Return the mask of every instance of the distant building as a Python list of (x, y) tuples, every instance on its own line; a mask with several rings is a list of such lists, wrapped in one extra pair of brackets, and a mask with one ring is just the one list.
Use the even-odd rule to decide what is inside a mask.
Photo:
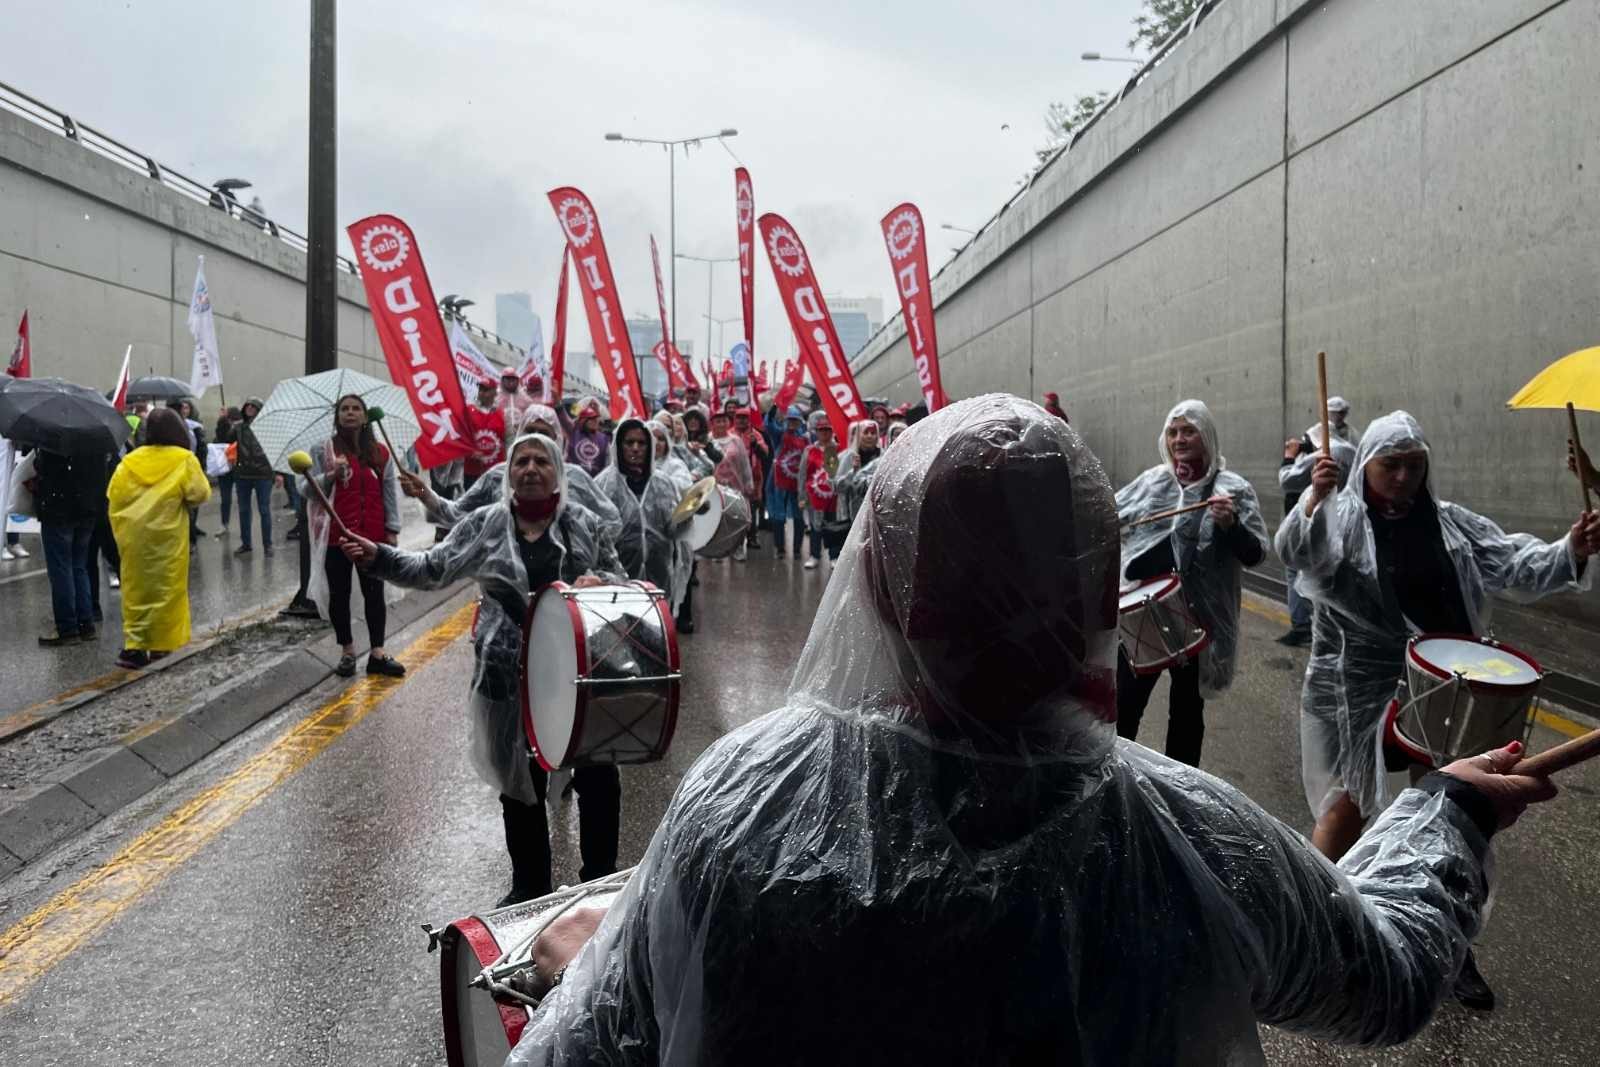
[(539, 316), (532, 310), (531, 296), (527, 291), (495, 294), (495, 331), (503, 339), (518, 347), (525, 348), (531, 343), (539, 323)]
[(852, 298), (839, 296), (827, 296), (826, 301), (844, 350), (843, 354), (847, 360), (852, 357), (864, 347), (868, 339), (880, 328), (883, 322), (883, 310), (881, 297)]
[(660, 342), (662, 334), (660, 318), (634, 317), (626, 320), (626, 326), (632, 348), (640, 369), (640, 385), (647, 397), (661, 397), (667, 392), (667, 377), (664, 369), (653, 353), (654, 346)]

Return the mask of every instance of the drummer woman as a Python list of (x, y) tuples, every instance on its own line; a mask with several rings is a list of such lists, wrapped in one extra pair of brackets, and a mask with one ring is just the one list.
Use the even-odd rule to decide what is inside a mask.
[[(474, 647), (475, 667), (470, 693), (472, 759), (480, 775), (499, 790), (513, 880), (501, 906), (547, 894), (552, 890), (551, 856), (544, 800), (548, 776), (533, 763), (522, 725), (518, 662), (528, 595), (557, 579), (582, 587), (621, 579), (621, 566), (596, 516), (567, 499), (561, 447), (544, 434), (517, 437), (508, 453), (502, 503), (476, 509), (455, 525), (445, 540), (424, 551), (406, 551), (354, 536), (340, 546), (351, 560), (384, 580), (408, 588), (437, 589), (468, 576), (476, 578), (481, 591)], [(573, 778), (580, 800), (581, 879), (589, 880), (616, 870), (620, 812), (620, 778), (615, 766), (578, 767)]]
[[(1263, 561), (1270, 540), (1254, 489), (1246, 479), (1226, 468), (1213, 415), (1201, 400), (1185, 400), (1170, 410), (1157, 443), (1163, 463), (1145, 471), (1115, 495), (1122, 535), (1122, 561), (1124, 586), (1174, 572), (1181, 578), (1184, 595), (1211, 641), (1197, 658), (1170, 668), (1169, 715), (1165, 752), (1170, 758), (1198, 767), (1204, 735), (1204, 701), (1228, 689), (1233, 677), (1238, 637), (1242, 570)], [(1125, 653), (1119, 655), (1117, 695), (1119, 735), (1135, 740), (1144, 710), (1161, 674), (1135, 675)], [(1131, 525), (1151, 515), (1209, 501), (1209, 505), (1171, 518)]]
[[(1507, 534), (1490, 520), (1456, 504), (1438, 500), (1430, 474), (1430, 450), (1419, 424), (1405, 411), (1396, 411), (1375, 421), (1362, 437), (1348, 483), (1339, 491), (1339, 463), (1326, 457), (1318, 461), (1310, 489), (1278, 528), (1275, 545), (1286, 567), (1297, 571), (1299, 592), (1313, 603), (1312, 647), (1302, 693), (1302, 776), (1315, 824), (1311, 842), (1336, 862), (1356, 843), (1366, 822), (1387, 805), (1384, 750), (1380, 743), (1385, 712), (1402, 676), (1407, 639), (1417, 633), (1484, 634), (1488, 621), (1490, 593), (1504, 592), (1528, 601), (1560, 590), (1587, 588), (1586, 559), (1600, 549), (1600, 513), (1581, 515), (1563, 540), (1548, 544), (1528, 534)], [(1465, 1005), (1487, 1011), (1495, 1000), (1469, 953), (1454, 992)]]
[(654, 439), (643, 421), (630, 417), (619, 422), (613, 439), (611, 461), (596, 479), (596, 486), (617, 509), (621, 517), (615, 540), (618, 555), (628, 577), (647, 580), (665, 593), (676, 615), (680, 632), (693, 633), (693, 617), (679, 610), (687, 590), (691, 561), (689, 554), (673, 536), (670, 517), (681, 495), (669, 477), (654, 465)]

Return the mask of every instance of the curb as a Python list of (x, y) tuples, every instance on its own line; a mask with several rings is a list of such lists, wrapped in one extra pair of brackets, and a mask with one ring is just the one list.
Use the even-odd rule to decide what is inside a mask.
[[(331, 677), (340, 651), (333, 635), (318, 635), (316, 639), (256, 668), (191, 704), (182, 714), (145, 725), (116, 743), (90, 751), (22, 790), (0, 808), (0, 881), (166, 782)], [(396, 633), (446, 604), (471, 583), (459, 583), (445, 589), (409, 595), (389, 608), (389, 629)]]

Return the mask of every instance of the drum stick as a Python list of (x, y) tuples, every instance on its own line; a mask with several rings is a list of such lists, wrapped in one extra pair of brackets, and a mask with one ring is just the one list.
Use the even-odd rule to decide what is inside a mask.
[(1566, 769), (1600, 755), (1600, 728), (1533, 756), (1522, 759), (1510, 772), (1517, 775), (1544, 776)]
[(1324, 457), (1332, 459), (1328, 407), (1328, 393), (1325, 351), (1318, 351), (1317, 356), (1317, 365), (1321, 415), (1322, 449)]
[(1581, 458), (1583, 452), (1573, 403), (1568, 402), (1565, 407), (1568, 415), (1570, 436), (1574, 449), (1574, 463), (1582, 489), (1583, 509), (1586, 514), (1591, 510), (1590, 494), (1586, 470)]
[(1178, 516), (1210, 507), (1212, 503), (1224, 499), (1232, 499), (1228, 496), (1221, 495), (1189, 505), (1149, 515), (1125, 524), (1129, 528)]

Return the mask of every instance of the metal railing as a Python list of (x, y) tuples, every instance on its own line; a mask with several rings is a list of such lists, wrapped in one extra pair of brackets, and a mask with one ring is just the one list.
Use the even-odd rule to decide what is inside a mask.
[[(1091, 129), (1122, 102), (1131, 91), (1148, 78), (1157, 66), (1174, 51), (1223, 0), (1203, 0), (1178, 30), (1168, 37), (1134, 73), (1093, 114), (1020, 182), (1019, 187), (992, 216), (980, 225), (967, 240), (956, 249), (956, 254), (932, 274), (935, 280), (946, 271), (1014, 206), (1030, 192), (1037, 178), (1069, 153)], [(898, 312), (883, 323), (867, 340), (855, 357), (849, 361), (853, 371), (870, 361), (860, 358), (879, 336), (896, 326), (903, 313)]]
[[(285, 243), (299, 253), (305, 254), (309, 245), (306, 237), (238, 201), (231, 192), (203, 184), (145, 154), (6, 83), (0, 81), (0, 108), (76, 143), (84, 149), (157, 183), (194, 202), (225, 212), (231, 217)], [(510, 349), (519, 359), (527, 354), (525, 349), (462, 317), (461, 322), (468, 333)], [(353, 261), (341, 255), (337, 257), (338, 269), (358, 277), (359, 269)], [(567, 375), (567, 387), (593, 390), (592, 385)]]

